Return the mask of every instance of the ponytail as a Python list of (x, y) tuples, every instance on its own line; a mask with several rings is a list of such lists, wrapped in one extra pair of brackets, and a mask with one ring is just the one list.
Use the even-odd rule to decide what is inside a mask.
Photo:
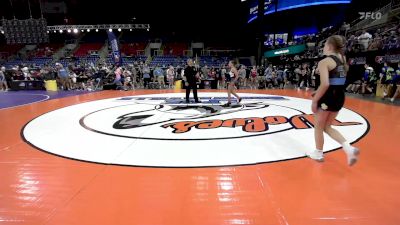
[(334, 36), (330, 36), (327, 40), (328, 43), (333, 46), (338, 54), (340, 54), (344, 65), (345, 72), (347, 73), (349, 69), (349, 67), (345, 58), (346, 42), (346, 38), (340, 35), (332, 35)]

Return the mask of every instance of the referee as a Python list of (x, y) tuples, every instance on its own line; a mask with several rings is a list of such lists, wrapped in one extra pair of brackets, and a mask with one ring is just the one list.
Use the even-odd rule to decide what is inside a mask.
[(186, 91), (186, 103), (190, 103), (189, 98), (191, 88), (192, 90), (193, 88), (193, 92), (194, 98), (196, 103), (200, 103), (199, 99), (198, 101), (197, 90), (197, 82), (198, 72), (194, 66), (193, 60), (192, 59), (188, 59), (187, 62), (188, 66), (186, 67), (184, 71), (184, 75), (183, 80), (185, 81)]

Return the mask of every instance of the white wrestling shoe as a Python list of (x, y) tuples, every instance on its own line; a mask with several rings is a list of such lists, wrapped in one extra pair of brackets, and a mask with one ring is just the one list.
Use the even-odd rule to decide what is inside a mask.
[(348, 165), (351, 166), (352, 166), (358, 161), (358, 157), (360, 153), (359, 149), (355, 147), (351, 146), (351, 148), (349, 149), (344, 148), (344, 150), (347, 156)]
[(306, 154), (308, 157), (318, 162), (323, 162), (324, 160), (323, 151), (317, 150), (313, 150), (315, 151), (307, 152)]

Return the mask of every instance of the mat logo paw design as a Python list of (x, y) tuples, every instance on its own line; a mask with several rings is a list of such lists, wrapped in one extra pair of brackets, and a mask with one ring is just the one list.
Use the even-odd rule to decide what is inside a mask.
[[(25, 140), (38, 149), (57, 155), (82, 161), (118, 165), (161, 167), (196, 167), (244, 165), (279, 161), (303, 157), (307, 150), (314, 148), (313, 134), (314, 118), (311, 112), (311, 101), (292, 97), (254, 94), (240, 94), (243, 99), (242, 104), (234, 104), (230, 107), (222, 106), (227, 100), (225, 93), (200, 93), (201, 104), (186, 104), (180, 93), (135, 96), (101, 100), (65, 107), (37, 117), (26, 125), (22, 133)], [(334, 124), (351, 142), (357, 141), (368, 132), (368, 122), (360, 115), (348, 109), (343, 109)], [(325, 151), (331, 151), (340, 147), (333, 140), (327, 139)], [(60, 145), (66, 137), (73, 137), (73, 141)]]

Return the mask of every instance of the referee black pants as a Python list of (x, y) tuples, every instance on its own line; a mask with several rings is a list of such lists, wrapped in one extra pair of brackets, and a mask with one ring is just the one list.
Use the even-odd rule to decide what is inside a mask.
[(189, 83), (188, 87), (187, 85), (186, 88), (186, 102), (189, 102), (190, 90), (193, 89), (193, 93), (195, 101), (198, 102), (199, 100), (198, 101), (197, 90), (197, 84), (195, 83)]

